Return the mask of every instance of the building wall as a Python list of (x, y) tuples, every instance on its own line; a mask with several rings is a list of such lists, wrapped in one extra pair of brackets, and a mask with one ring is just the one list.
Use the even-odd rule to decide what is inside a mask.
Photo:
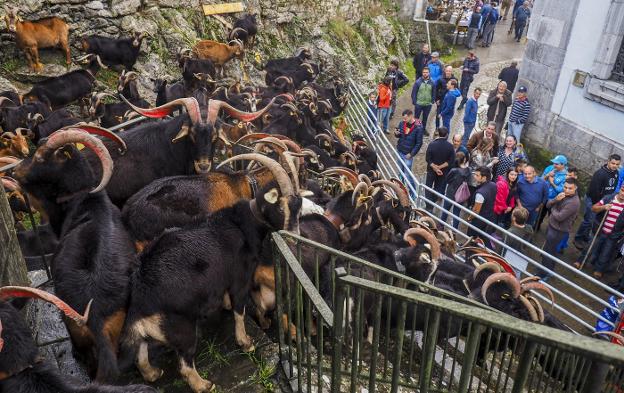
[(590, 173), (613, 152), (624, 153), (624, 113), (585, 98), (583, 88), (572, 85), (575, 70), (591, 72), (607, 17), (611, 0), (574, 1), (538, 0), (535, 5), (528, 35), (528, 42), (520, 74), (520, 82), (527, 85), (534, 109), (525, 133), (527, 143), (548, 149), (554, 153), (566, 154), (573, 164)]

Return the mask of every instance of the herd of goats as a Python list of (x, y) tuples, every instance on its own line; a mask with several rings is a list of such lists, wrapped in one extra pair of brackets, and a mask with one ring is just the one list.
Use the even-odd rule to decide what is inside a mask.
[[(54, 234), (54, 254), (51, 266), (55, 295), (30, 287), (0, 287), (0, 390), (10, 392), (156, 392), (147, 385), (113, 386), (123, 364), (119, 359), (131, 357), (146, 382), (155, 382), (164, 372), (150, 364), (147, 344), (155, 342), (173, 349), (178, 357), (180, 373), (194, 392), (207, 392), (216, 387), (197, 373), (194, 359), (198, 341), (197, 328), (207, 314), (224, 308), (233, 310), (236, 342), (247, 352), (254, 346), (244, 327), (245, 305), (251, 298), (260, 327), (269, 328), (276, 299), (275, 282), (269, 233), (284, 229), (486, 304), (519, 318), (565, 329), (531, 293), (541, 289), (554, 300), (551, 292), (533, 277), (517, 281), (503, 258), (485, 249), (476, 238), (459, 248), (452, 233), (440, 229), (428, 212), (412, 208), (405, 188), (397, 179), (381, 180), (375, 151), (354, 134), (352, 143), (345, 138), (346, 122), (340, 116), (349, 101), (343, 81), (334, 79), (324, 85), (315, 82), (321, 72), (308, 49), (300, 49), (293, 57), (269, 60), (265, 65), (266, 87), (223, 83), (223, 65), (230, 59), (243, 56), (245, 47), (253, 44), (257, 28), (254, 17), (248, 15), (235, 22), (229, 45), (207, 40), (177, 54), (182, 79), (174, 82), (158, 81), (155, 108), (139, 96), (134, 66), (144, 34), (118, 39), (95, 36), (81, 38), (85, 68), (41, 81), (24, 94), (0, 92), (0, 157), (1, 179), (14, 213), (35, 208)], [(19, 311), (28, 296), (50, 302), (61, 310), (74, 347), (97, 383), (86, 386), (73, 384), (42, 358)], [(30, 22), (20, 20), (15, 9), (6, 9), (7, 25), (35, 71), (41, 69), (38, 48), (60, 45), (70, 60), (66, 23), (56, 17)], [(105, 66), (122, 68), (116, 94), (94, 92), (96, 73)], [(301, 264), (311, 277), (316, 263), (321, 265), (321, 280), (329, 280), (328, 261), (302, 255)], [(148, 119), (115, 133), (107, 129), (140, 115)], [(66, 107), (86, 99), (88, 107), (78, 117)], [(326, 188), (327, 178), (334, 178), (333, 187)]]

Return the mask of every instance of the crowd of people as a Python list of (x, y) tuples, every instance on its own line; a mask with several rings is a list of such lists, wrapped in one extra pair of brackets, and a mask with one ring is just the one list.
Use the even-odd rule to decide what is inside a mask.
[[(624, 239), (624, 167), (620, 168), (621, 157), (614, 155), (592, 177), (587, 193), (582, 199), (579, 194), (578, 170), (569, 164), (566, 156), (556, 155), (541, 173), (531, 164), (521, 142), (523, 129), (532, 112), (528, 88), (518, 84), (518, 63), (513, 62), (498, 74), (499, 81), (493, 90), (485, 93), (482, 88), (471, 86), (481, 67), (470, 38), (467, 43), (468, 53), (458, 71), (442, 63), (438, 52), (432, 52), (426, 43), (414, 57), (415, 79), (411, 89), (412, 109), (406, 109), (394, 130), (403, 181), (412, 183), (411, 169), (415, 158), (423, 150), (426, 163), (425, 184), (437, 193), (427, 192), (428, 210), (433, 211), (438, 206), (444, 206), (440, 218), (446, 222), (452, 212), (451, 224), (457, 229), (461, 225), (458, 216), (471, 224), (466, 231), (468, 235), (480, 235), (481, 231), (503, 240), (493, 223), (529, 243), (546, 222), (542, 262), (545, 268), (537, 273), (544, 281), (548, 280), (556, 269), (556, 263), (549, 255), (560, 256), (568, 246), (577, 216), (583, 213), (583, 220), (571, 242), (582, 252), (573, 265), (580, 269), (589, 264), (594, 265), (593, 276), (601, 280), (605, 273), (615, 269)], [(369, 124), (378, 124), (381, 131), (389, 135), (390, 120), (396, 108), (397, 90), (411, 82), (399, 68), (399, 63), (393, 60), (377, 90), (369, 95)], [(473, 15), (479, 15), (475, 37), (483, 36), (487, 46), (490, 42), (487, 18), (493, 13), (496, 20), (505, 19), (510, 11), (513, 16), (517, 39), (521, 35), (530, 15), (530, 3), (526, 1), (503, 1), (499, 12), (496, 2), (475, 5)], [(479, 98), (487, 93), (487, 126), (478, 130)], [(505, 235), (506, 243), (515, 250), (508, 257), (514, 260), (522, 260), (522, 244)], [(430, 116), (435, 116), (435, 132), (425, 149), (424, 137), (429, 136), (427, 125)], [(447, 200), (441, 200), (439, 194), (471, 210), (473, 214), (461, 214), (461, 209)], [(610, 284), (624, 292), (624, 275), (619, 282)], [(459, 115), (461, 122), (452, 120)]]

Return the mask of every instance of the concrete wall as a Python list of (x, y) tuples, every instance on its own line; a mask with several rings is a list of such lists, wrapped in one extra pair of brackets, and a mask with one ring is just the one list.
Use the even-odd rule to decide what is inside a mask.
[(585, 98), (583, 88), (575, 87), (571, 83), (575, 70), (591, 71), (605, 24), (611, 0), (578, 1), (538, 0), (535, 5), (528, 35), (529, 40), (521, 68), (520, 81), (529, 87), (529, 94), (534, 109), (524, 136), (526, 143), (545, 148), (555, 153), (566, 154), (573, 164), (590, 173), (612, 152), (624, 152), (624, 137), (622, 131), (624, 113)]

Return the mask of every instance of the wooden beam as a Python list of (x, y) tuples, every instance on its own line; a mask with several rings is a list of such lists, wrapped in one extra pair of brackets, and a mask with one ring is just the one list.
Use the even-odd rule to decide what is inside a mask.
[(0, 286), (13, 285), (29, 285), (26, 264), (22, 255), (15, 229), (11, 210), (3, 187), (0, 184), (0, 281)]
[(235, 2), (233, 3), (211, 4), (206, 4), (202, 6), (204, 13), (206, 16), (210, 15), (241, 12), (244, 11), (244, 6), (242, 2)]

